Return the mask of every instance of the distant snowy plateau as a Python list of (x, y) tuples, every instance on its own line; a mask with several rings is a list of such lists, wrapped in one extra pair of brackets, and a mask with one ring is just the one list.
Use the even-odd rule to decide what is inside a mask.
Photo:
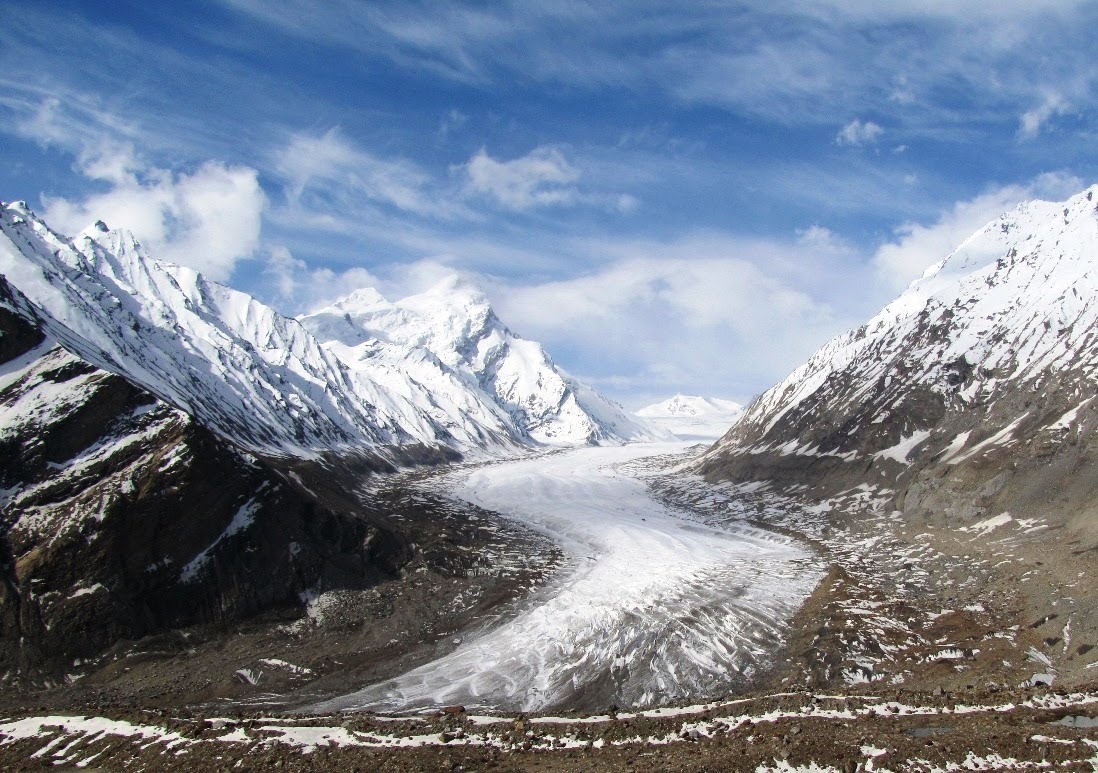
[(712, 440), (724, 434), (742, 415), (744, 408), (741, 404), (727, 400), (691, 395), (678, 394), (667, 400), (648, 406), (636, 411), (637, 415), (684, 440)]

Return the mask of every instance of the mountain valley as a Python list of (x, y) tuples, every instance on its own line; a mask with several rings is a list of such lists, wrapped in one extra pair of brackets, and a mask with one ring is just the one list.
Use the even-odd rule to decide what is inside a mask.
[(455, 277), (395, 303), (366, 289), (295, 320), (194, 272), (152, 259), (132, 236), (98, 225), (71, 240), (53, 232), (23, 204), (4, 206), (0, 247), (0, 493), (3, 497), (2, 700), (0, 763), (50, 754), (61, 764), (96, 758), (148, 767), (221, 762), (353, 765), (393, 768), (616, 769), (902, 770), (1084, 768), (1098, 750), (1088, 729), (1098, 697), (1098, 516), (1094, 513), (1098, 298), (1098, 185), (1060, 203), (1032, 201), (983, 227), (862, 327), (835, 339), (750, 405), (682, 394), (631, 415), (556, 366), (543, 347), (508, 330), (478, 289)]

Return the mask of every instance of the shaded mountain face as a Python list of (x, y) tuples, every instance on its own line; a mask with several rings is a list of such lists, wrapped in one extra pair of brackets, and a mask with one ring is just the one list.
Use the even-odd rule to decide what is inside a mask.
[(407, 543), (379, 523), (303, 490), (266, 462), (227, 443), (186, 415), (118, 376), (104, 371), (70, 354), (13, 310), (11, 289), (0, 280), (0, 671), (10, 678), (54, 677), (124, 639), (135, 639), (181, 626), (204, 624), (226, 625), (271, 608), (299, 609), (303, 593), (321, 587), (364, 587), (395, 573), (408, 556)]
[(828, 343), (807, 362), (749, 406), (741, 420), (699, 460), (698, 469), (711, 480), (766, 481), (778, 488), (804, 490), (822, 497), (860, 486), (886, 491), (906, 513), (962, 522), (1009, 512), (1016, 518), (1039, 513), (1075, 530), (1088, 545), (1097, 540), (1095, 495), (1098, 491), (1094, 431), (1098, 423), (1098, 185), (1063, 203), (1031, 202), (988, 224), (862, 327)]

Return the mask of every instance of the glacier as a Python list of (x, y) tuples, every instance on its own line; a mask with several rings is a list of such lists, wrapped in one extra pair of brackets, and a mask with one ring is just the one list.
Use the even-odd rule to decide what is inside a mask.
[(770, 665), (792, 617), (823, 575), (818, 557), (794, 540), (744, 524), (711, 526), (656, 499), (635, 467), (643, 458), (684, 452), (689, 443), (675, 442), (611, 447), (585, 447), (451, 472), (434, 484), (462, 499), (548, 533), (569, 556), (564, 571), (513, 617), (470, 636), (453, 652), (397, 677), (312, 706), (311, 711), (361, 710), (398, 711), (450, 705), (518, 711), (659, 705), (708, 697), (739, 688)]

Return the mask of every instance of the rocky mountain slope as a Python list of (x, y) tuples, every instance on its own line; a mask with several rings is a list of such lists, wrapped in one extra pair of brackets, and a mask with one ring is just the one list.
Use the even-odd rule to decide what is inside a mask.
[(423, 293), (391, 303), (373, 289), (360, 290), (317, 312), (298, 318), (309, 331), (351, 369), (367, 367), (386, 346), (429, 351), (437, 360), (436, 366), (456, 375), (472, 392), (486, 395), (508, 416), (515, 429), (542, 444), (568, 444), (660, 438), (661, 432), (625, 413), (623, 409), (568, 375), (552, 361), (539, 343), (516, 336), (496, 316), (484, 294), (459, 277), (450, 277)]
[(700, 470), (712, 479), (767, 480), (818, 487), (822, 493), (865, 483), (895, 491), (897, 506), (910, 510), (946, 511), (968, 521), (995, 511), (998, 503), (1038, 511), (1048, 495), (1077, 504), (1069, 521), (1091, 533), (1094, 476), (1079, 473), (1091, 466), (1098, 374), (1098, 185), (1062, 203), (1030, 202), (986, 225), (863, 326), (828, 343), (807, 362), (749, 406), (741, 420), (701, 459)]
[(43, 684), (67, 674), (81, 674), (111, 645), (183, 626), (230, 624), (266, 609), (299, 607), (306, 590), (325, 587), (364, 587), (394, 574), (411, 554), (408, 544), (378, 520), (350, 503), (303, 490), (262, 460), (228, 443), (186, 414), (120, 377), (97, 368), (66, 351), (14, 311), (12, 290), (0, 279), (0, 629), (0, 683)]
[[(112, 646), (189, 627), (224, 631), (260, 613), (293, 619), (324, 594), (370, 590), (384, 582), (406, 582), (401, 570), (414, 561), (421, 572), (451, 572), (479, 558), (474, 543), (506, 556), (503, 536), (533, 556), (527, 538), (484, 518), (458, 539), (439, 503), (378, 492), (368, 473), (404, 465), (519, 452), (541, 437), (562, 442), (619, 441), (643, 428), (610, 405), (554, 369), (539, 345), (510, 335), (478, 294), (467, 288), (441, 288), (424, 302), (423, 313), (353, 346), (321, 344), (303, 324), (194, 272), (150, 257), (132, 235), (98, 224), (71, 240), (53, 232), (23, 204), (0, 205), (0, 631), (0, 682), (40, 685), (87, 674)], [(505, 573), (461, 580), (478, 591), (444, 608), (431, 597), (402, 617), (404, 628), (417, 614), (457, 619), (469, 608), (488, 607), (513, 593)], [(462, 360), (478, 340), (483, 356)], [(512, 370), (533, 378), (508, 382)], [(384, 640), (403, 641), (403, 627)]]

